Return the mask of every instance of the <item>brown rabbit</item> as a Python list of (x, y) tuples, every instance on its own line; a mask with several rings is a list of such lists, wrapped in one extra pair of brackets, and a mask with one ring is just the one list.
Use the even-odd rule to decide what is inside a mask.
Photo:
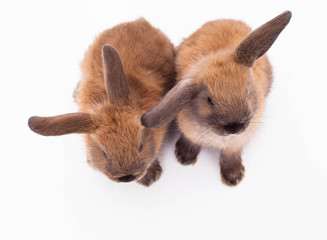
[(158, 102), (175, 83), (174, 48), (172, 44), (166, 36), (143, 19), (121, 24), (100, 34), (89, 48), (81, 65), (82, 71), (82, 78), (74, 94), (75, 99), (79, 106), (79, 112), (51, 117), (31, 117), (28, 122), (30, 129), (41, 135), (52, 136), (74, 133), (84, 133), (87, 150), (88, 161), (92, 166), (101, 171), (109, 178), (117, 182), (129, 182), (134, 180), (144, 185), (148, 186), (160, 177), (162, 170), (157, 158), (166, 129), (150, 130), (143, 127), (140, 120), (141, 116)]
[(246, 24), (240, 21), (230, 20), (219, 20), (208, 22), (188, 38), (183, 41), (177, 50), (176, 62), (177, 78), (178, 84), (166, 94), (160, 102), (142, 117), (142, 123), (145, 127), (153, 129), (162, 127), (177, 116), (177, 122), (182, 135), (176, 144), (175, 152), (178, 159), (182, 164), (195, 164), (201, 146), (217, 148), (221, 150), (220, 165), (222, 180), (228, 185), (236, 185), (244, 177), (244, 167), (242, 163), (241, 153), (245, 145), (258, 129), (263, 112), (265, 98), (269, 92), (272, 82), (272, 70), (269, 62), (265, 54), (291, 19), (291, 12), (287, 11), (268, 22), (252, 32)]

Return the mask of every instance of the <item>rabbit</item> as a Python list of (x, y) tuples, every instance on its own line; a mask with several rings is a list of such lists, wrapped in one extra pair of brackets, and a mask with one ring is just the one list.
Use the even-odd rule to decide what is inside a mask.
[(82, 78), (74, 92), (74, 97), (79, 107), (79, 112), (50, 117), (31, 117), (28, 122), (30, 129), (36, 133), (46, 136), (55, 136), (73, 133), (83, 133), (87, 151), (87, 160), (90, 165), (103, 173), (110, 179), (116, 182), (127, 182), (136, 181), (141, 184), (148, 186), (160, 178), (162, 169), (157, 158), (167, 127), (155, 130), (146, 129), (141, 124), (141, 116), (158, 102), (165, 94), (171, 88), (175, 85), (175, 48), (168, 38), (159, 30), (150, 25), (151, 24), (142, 18), (135, 21), (120, 24), (101, 33), (87, 51), (81, 64)]
[(218, 20), (208, 22), (181, 43), (177, 49), (176, 58), (177, 83), (158, 104), (142, 116), (141, 121), (146, 128), (155, 129), (162, 127), (177, 117), (177, 124), (181, 132), (181, 136), (176, 143), (175, 152), (178, 161), (185, 165), (194, 164), (201, 147), (212, 147), (220, 150), (219, 162), (222, 182), (230, 186), (235, 186), (243, 179), (245, 169), (242, 163), (242, 150), (259, 128), (264, 108), (265, 99), (269, 92), (272, 84), (272, 68), (265, 54), (289, 22), (292, 15), (290, 11), (286, 11), (253, 31), (244, 22), (233, 20)]

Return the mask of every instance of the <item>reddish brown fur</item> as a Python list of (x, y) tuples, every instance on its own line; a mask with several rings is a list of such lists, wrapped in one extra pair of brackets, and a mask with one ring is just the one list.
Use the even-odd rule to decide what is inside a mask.
[[(80, 102), (81, 110), (84, 108), (92, 108), (93, 104), (97, 104), (107, 98), (103, 82), (103, 67), (101, 53), (102, 45), (109, 44), (115, 48), (118, 52), (122, 61), (125, 74), (130, 85), (131, 97), (144, 112), (153, 106), (153, 103), (159, 101), (162, 97), (175, 83), (174, 79), (175, 75), (173, 59), (174, 55), (173, 46), (167, 38), (159, 30), (154, 28), (143, 18), (133, 22), (120, 24), (113, 28), (105, 31), (100, 35), (97, 38), (86, 53), (83, 61), (81, 65), (83, 74), (83, 80), (80, 84), (80, 93), (77, 97), (77, 101)], [(87, 95), (88, 93), (88, 97), (83, 97)]]
[[(174, 47), (166, 36), (157, 29), (153, 28), (146, 20), (140, 19), (133, 22), (121, 24), (100, 34), (89, 48), (81, 65), (82, 71), (82, 78), (74, 94), (75, 99), (79, 106), (79, 112), (88, 113), (92, 122), (96, 127), (85, 136), (89, 164), (101, 171), (111, 179), (115, 181), (119, 178), (128, 175), (134, 175), (137, 181), (148, 186), (159, 178), (161, 171), (160, 164), (156, 160), (166, 129), (150, 130), (144, 129), (140, 122), (141, 115), (155, 105), (174, 84), (175, 79), (174, 56)], [(109, 44), (115, 48), (117, 52), (109, 46), (104, 48), (102, 59), (101, 49), (105, 44)], [(106, 152), (110, 159), (108, 160), (103, 156), (102, 151)], [(140, 144), (143, 144), (143, 149), (139, 154)], [(51, 135), (57, 135), (53, 131)], [(126, 75), (127, 81), (123, 80)]]
[[(183, 134), (181, 139), (176, 143), (176, 151), (179, 161), (185, 164), (194, 163), (200, 146), (215, 147), (221, 150), (220, 164), (223, 181), (229, 185), (235, 185), (243, 178), (244, 170), (241, 159), (241, 151), (258, 128), (264, 107), (264, 101), (270, 89), (272, 81), (272, 72), (270, 64), (266, 56), (262, 56), (270, 47), (288, 23), (291, 17), (291, 12), (285, 12), (251, 33), (251, 29), (244, 22), (232, 20), (219, 20), (208, 22), (181, 43), (177, 50), (176, 65), (178, 83), (158, 104), (142, 117), (142, 122), (146, 127), (155, 128), (163, 126), (178, 114), (177, 119), (178, 126)], [(187, 96), (181, 102), (177, 101), (176, 95)], [(189, 91), (193, 94), (182, 94)]]

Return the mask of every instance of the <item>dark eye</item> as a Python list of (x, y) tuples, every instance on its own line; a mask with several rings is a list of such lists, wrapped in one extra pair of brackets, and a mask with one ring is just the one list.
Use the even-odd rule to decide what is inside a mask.
[(143, 148), (143, 144), (140, 144), (138, 148), (138, 151), (141, 152)]
[(108, 160), (109, 160), (109, 158), (107, 154), (103, 151), (102, 152), (103, 156)]
[(207, 99), (209, 104), (212, 106), (214, 106), (214, 102), (212, 98), (208, 97)]

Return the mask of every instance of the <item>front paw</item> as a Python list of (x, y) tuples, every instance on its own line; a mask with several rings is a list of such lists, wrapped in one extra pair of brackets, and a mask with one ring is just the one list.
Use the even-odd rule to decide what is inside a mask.
[(162, 171), (162, 169), (158, 160), (155, 160), (154, 162), (147, 171), (147, 172), (144, 177), (140, 180), (137, 182), (145, 186), (149, 186), (160, 178)]
[(235, 186), (243, 179), (244, 175), (245, 169), (242, 163), (240, 161), (239, 163), (235, 163), (230, 165), (221, 165), (221, 178), (223, 182), (224, 183), (229, 186)]
[(197, 146), (188, 141), (187, 139), (182, 136), (176, 143), (175, 150), (175, 154), (177, 159), (180, 163), (184, 165), (188, 165), (195, 164), (197, 160), (197, 156), (200, 150), (200, 147)]

